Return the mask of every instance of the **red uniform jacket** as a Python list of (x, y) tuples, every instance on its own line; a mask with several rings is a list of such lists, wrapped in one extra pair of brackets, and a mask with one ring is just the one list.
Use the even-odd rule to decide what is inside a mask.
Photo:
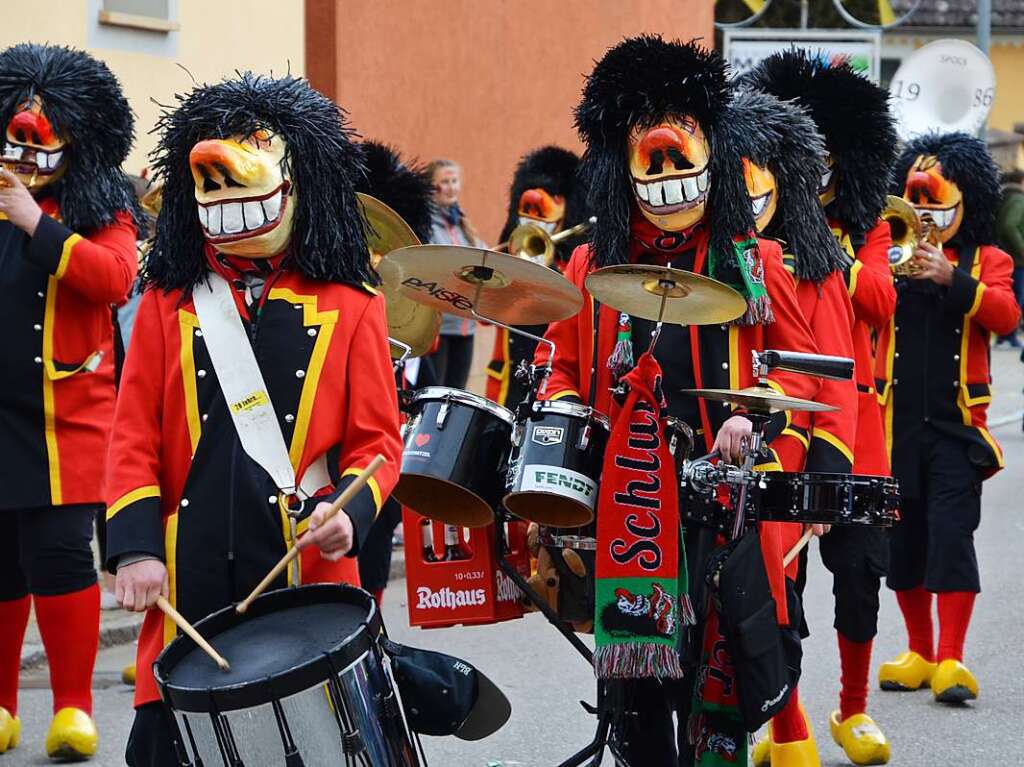
[(115, 397), (112, 346), (112, 306), (125, 300), (137, 273), (134, 225), (128, 213), (118, 213), (113, 223), (83, 237), (61, 224), (55, 202), (48, 198), (41, 201), (44, 213), (32, 238), (5, 219), (0, 220), (0, 322), (5, 329), (5, 361), (0, 367), (0, 487), (4, 487), (0, 508), (10, 509), (103, 502), (103, 465)]
[[(690, 326), (695, 388), (741, 388), (755, 384), (750, 352), (767, 348), (814, 353), (818, 350), (794, 296), (792, 280), (784, 269), (778, 243), (760, 239), (759, 247), (764, 258), (765, 283), (772, 302), (775, 322), (765, 325), (743, 326), (732, 325)], [(591, 375), (595, 365), (593, 300), (585, 288), (585, 278), (592, 270), (588, 245), (575, 250), (564, 275), (584, 293), (582, 310), (574, 317), (550, 324), (545, 337), (556, 343), (554, 366), (544, 396), (551, 399), (575, 395), (607, 414), (611, 409), (611, 373), (606, 364), (616, 342), (618, 311), (604, 305), (599, 307), (599, 327), (596, 345), (596, 387), (591, 397)], [(783, 555), (780, 523), (761, 525), (762, 547), (780, 622), (788, 621), (781, 560)], [(734, 412), (728, 405), (699, 400), (702, 424), (692, 426), (703, 431), (703, 446), (698, 442), (695, 450), (710, 452), (717, 430)], [(814, 399), (820, 385), (819, 379), (786, 372), (773, 372), (769, 378), (772, 387), (792, 396)], [(706, 235), (698, 244), (694, 272), (706, 273)]]
[(917, 498), (918, 446), (925, 424), (970, 443), (969, 453), (987, 477), (1004, 466), (1001, 448), (986, 428), (987, 410), (991, 397), (989, 350), (991, 335), (1012, 332), (1021, 317), (1012, 289), (1012, 260), (1005, 252), (987, 244), (964, 252), (946, 245), (944, 255), (955, 265), (952, 284), (948, 289), (927, 281), (901, 277), (897, 281), (898, 304), (895, 315), (879, 339), (876, 371), (879, 401), (883, 404), (887, 444), (895, 474), (899, 479), (903, 495)]
[[(241, 449), (190, 298), (184, 300), (181, 291), (150, 291), (143, 296), (125, 366), (115, 415), (108, 470), (108, 556), (112, 567), (122, 554), (153, 554), (167, 563), (172, 603), (191, 622), (245, 597), (291, 544), (290, 526), (278, 505), (274, 483)], [(298, 477), (315, 460), (326, 454), (331, 483), (303, 506), (303, 518), (328, 494), (339, 493), (378, 452), (388, 460), (347, 508), (357, 536), (352, 558), (397, 478), (401, 452), (395, 384), (389, 352), (383, 298), (352, 286), (314, 282), (292, 272), (278, 272), (265, 286), (258, 312), (247, 310), (237, 290), (236, 296)], [(149, 610), (140, 636), (136, 706), (158, 698), (150, 667), (162, 647), (175, 636), (175, 627), (156, 610)], [(331, 563), (309, 548), (301, 557), (303, 580), (310, 582), (359, 582), (354, 558)]]
[(881, 408), (879, 406), (875, 380), (875, 338), (878, 332), (890, 323), (896, 308), (896, 294), (887, 254), (892, 244), (890, 228), (885, 221), (880, 221), (867, 234), (859, 248), (842, 229), (833, 224), (833, 231), (850, 257), (855, 259), (846, 276), (848, 289), (855, 317), (853, 336), (856, 363), (855, 372), (858, 394), (858, 416), (853, 473), (886, 476), (890, 474), (889, 456), (886, 447)]

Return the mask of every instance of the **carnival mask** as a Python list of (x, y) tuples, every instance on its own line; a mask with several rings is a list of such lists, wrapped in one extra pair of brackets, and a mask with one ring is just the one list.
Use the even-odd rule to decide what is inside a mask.
[(519, 225), (530, 224), (538, 226), (550, 234), (554, 234), (561, 230), (565, 215), (566, 205), (564, 197), (560, 195), (550, 195), (545, 189), (537, 187), (525, 190), (520, 197), (517, 209), (518, 221)]
[(45, 114), (43, 102), (39, 95), (35, 95), (31, 101), (23, 103), (17, 110), (7, 125), (3, 158), (4, 165), (12, 172), (31, 190), (37, 190), (58, 180), (66, 169), (66, 155), (68, 144), (56, 131)]
[(710, 147), (700, 125), (690, 116), (676, 118), (667, 118), (655, 126), (635, 129), (629, 138), (629, 161), (634, 190), (641, 213), (650, 221), (664, 231), (678, 232), (688, 229), (704, 218), (709, 182)]
[(273, 257), (285, 249), (291, 234), (296, 191), (287, 177), (284, 159), (287, 147), (285, 141), (268, 130), (261, 128), (246, 136), (199, 141), (190, 152), (190, 165), (195, 184), (195, 194), (199, 219), (208, 242), (223, 253), (256, 259)]
[(827, 153), (825, 157), (826, 170), (822, 175), (819, 182), (818, 191), (818, 195), (822, 206), (825, 207), (835, 199), (838, 182), (838, 174), (834, 167), (834, 161), (831, 154)]
[(778, 197), (778, 189), (775, 176), (767, 169), (753, 163), (747, 158), (743, 158), (744, 178), (748, 195), (750, 199), (756, 228), (759, 233), (764, 231), (772, 220), (777, 209)]
[(927, 216), (933, 221), (940, 240), (944, 244), (954, 237), (961, 225), (964, 213), (962, 192), (956, 184), (943, 176), (941, 164), (934, 155), (921, 155), (916, 158), (907, 175), (904, 197), (916, 210), (919, 218)]

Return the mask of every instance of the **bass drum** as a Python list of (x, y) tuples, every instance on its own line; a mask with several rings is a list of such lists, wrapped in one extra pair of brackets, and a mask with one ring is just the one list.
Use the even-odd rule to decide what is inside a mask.
[(429, 387), (416, 392), (409, 405), (410, 419), (405, 427), (405, 440), (400, 478), (392, 494), (402, 503), (423, 516), (459, 527), (483, 527), (493, 522), (494, 513), (501, 501), (509, 457), (514, 419), (510, 411), (483, 397), (458, 389), (443, 387)]
[(609, 435), (609, 423), (605, 416), (584, 405), (556, 401), (534, 402), (532, 414), (526, 422), (520, 425), (521, 439), (514, 451), (509, 466), (507, 485), (508, 491), (503, 500), (504, 507), (516, 516), (542, 525), (569, 528), (585, 526), (594, 519), (601, 471)]
[[(559, 578), (557, 611), (561, 619), (572, 624), (580, 633), (592, 633), (592, 629), (595, 607), (595, 571), (597, 518), (583, 527), (572, 528), (558, 527), (541, 527), (539, 531), (540, 542), (548, 551)], [(685, 462), (690, 456), (693, 446), (693, 431), (685, 422), (675, 418), (667, 418), (666, 435), (676, 468), (676, 475), (680, 476)]]

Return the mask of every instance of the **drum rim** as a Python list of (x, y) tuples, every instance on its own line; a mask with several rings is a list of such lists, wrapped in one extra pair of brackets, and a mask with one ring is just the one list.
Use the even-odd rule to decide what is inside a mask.
[(510, 426), (514, 426), (515, 422), (514, 414), (509, 410), (487, 398), (462, 389), (452, 387), (432, 386), (418, 390), (412, 399), (413, 405), (422, 401), (431, 401), (452, 400), (476, 409), (484, 411), (500, 419)]
[(245, 615), (238, 615), (234, 603), (213, 613), (195, 624), (197, 630), (215, 643), (216, 634), (242, 624), (247, 620), (273, 612), (278, 605), (288, 608), (316, 604), (343, 603), (369, 607), (366, 618), (335, 648), (274, 676), (223, 687), (181, 687), (172, 684), (167, 680), (174, 666), (197, 646), (185, 635), (176, 636), (160, 653), (153, 665), (153, 673), (162, 698), (175, 712), (208, 714), (252, 708), (286, 698), (325, 683), (334, 675), (359, 662), (373, 646), (383, 630), (381, 615), (372, 596), (363, 590), (346, 584), (311, 584), (297, 587), (286, 587), (265, 593), (252, 602)]
[(546, 412), (550, 412), (571, 417), (592, 419), (602, 425), (606, 430), (610, 431), (610, 420), (604, 414), (589, 406), (578, 403), (566, 402), (555, 400), (535, 401), (532, 412), (539, 414)]

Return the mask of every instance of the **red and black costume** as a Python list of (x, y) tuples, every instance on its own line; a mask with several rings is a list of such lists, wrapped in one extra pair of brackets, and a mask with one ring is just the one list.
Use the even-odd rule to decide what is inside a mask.
[[(907, 277), (898, 277), (896, 315), (880, 335), (876, 376), (894, 474), (899, 479), (902, 498), (901, 519), (891, 533), (891, 561), (888, 585), (896, 591), (907, 625), (911, 649), (928, 661), (962, 660), (963, 645), (975, 596), (981, 589), (973, 536), (981, 515), (981, 482), (1003, 467), (1002, 451), (985, 426), (991, 391), (989, 348), (992, 334), (1004, 334), (1016, 327), (1021, 315), (1012, 291), (1012, 260), (992, 243), (994, 219), (1000, 194), (997, 170), (983, 143), (962, 133), (919, 138), (907, 144), (896, 168), (902, 195), (915, 205), (932, 203), (929, 174), (913, 172), (912, 166), (921, 158), (936, 158), (942, 178), (956, 185), (962, 195), (962, 223), (941, 249), (954, 268), (950, 287)], [(938, 594), (939, 635), (937, 651), (933, 643), (931, 609), (933, 592)]]
[[(584, 305), (577, 316), (550, 325), (545, 336), (558, 345), (546, 398), (576, 397), (605, 413), (613, 412), (612, 393), (616, 375), (609, 365), (629, 330), (628, 342), (640, 352), (648, 346), (650, 325), (594, 301), (585, 288), (585, 277), (596, 268), (621, 263), (667, 264), (734, 282), (730, 259), (714, 255), (734, 253), (733, 243), (753, 230), (753, 221), (743, 182), (740, 156), (728, 140), (725, 125), (730, 97), (722, 58), (691, 43), (666, 42), (655, 36), (628, 39), (608, 52), (589, 77), (575, 118), (586, 147), (581, 170), (595, 219), (591, 244), (577, 248), (564, 273), (584, 293)], [(762, 277), (768, 300), (748, 300), (748, 314), (733, 324), (702, 326), (664, 325), (655, 353), (663, 371), (663, 387), (669, 413), (691, 423), (697, 435), (697, 452), (710, 452), (717, 430), (734, 413), (731, 407), (686, 396), (680, 389), (699, 387), (740, 388), (754, 383), (751, 352), (770, 347), (814, 352), (818, 351), (801, 313), (777, 243), (760, 239), (748, 254), (755, 260), (754, 272)], [(704, 219), (685, 231), (663, 231), (641, 214), (625, 152), (631, 132), (654, 127), (671, 117), (691, 117), (707, 137), (712, 150), (707, 162), (710, 178)], [(687, 735), (695, 681), (689, 674), (681, 680), (636, 679), (627, 683), (627, 704), (636, 712), (622, 725), (621, 744), (631, 764), (671, 765), (692, 763), (696, 746)], [(761, 525), (761, 544), (780, 624), (789, 620), (782, 568), (781, 526)], [(819, 389), (818, 379), (786, 373), (772, 373), (771, 383), (792, 396), (813, 398)], [(722, 736), (740, 750), (746, 734), (726, 725)], [(704, 577), (695, 562), (691, 583)], [(671, 159), (674, 147), (665, 147), (658, 156)], [(688, 160), (676, 160), (676, 167), (694, 168)], [(674, 730), (673, 714), (678, 717), (678, 736)]]
[[(793, 100), (808, 111), (825, 142), (830, 164), (819, 184), (829, 222), (849, 261), (844, 275), (853, 311), (852, 338), (857, 394), (856, 433), (847, 456), (855, 473), (885, 475), (889, 473), (881, 432), (881, 414), (875, 401), (872, 333), (890, 319), (896, 302), (886, 256), (891, 240), (887, 225), (879, 217), (884, 207), (890, 169), (898, 142), (888, 108), (888, 94), (845, 63), (830, 64), (795, 49), (768, 58), (743, 80), (748, 84), (784, 100)], [(840, 720), (865, 712), (871, 644), (877, 631), (878, 595), (888, 560), (884, 529), (864, 526), (838, 526), (819, 541), (823, 562), (832, 573), (836, 627), (842, 673)]]
[[(498, 241), (506, 243), (517, 226), (528, 224), (542, 227), (550, 234), (555, 234), (583, 222), (587, 217), (586, 192), (578, 176), (579, 157), (574, 153), (556, 146), (545, 146), (524, 156), (516, 168), (509, 194), (508, 215)], [(487, 368), (486, 396), (499, 404), (514, 409), (526, 396), (527, 382), (517, 377), (516, 372), (523, 363), (530, 365), (533, 360), (536, 342), (531, 339), (511, 334), (503, 328), (496, 327), (494, 345)], [(572, 237), (556, 243), (553, 267), (563, 272), (574, 249), (582, 241), (583, 237)], [(538, 336), (543, 335), (546, 325), (523, 326), (525, 331)]]
[(111, 308), (125, 299), (136, 275), (135, 222), (141, 219), (129, 180), (120, 169), (133, 141), (133, 117), (116, 79), (106, 66), (83, 52), (54, 46), (17, 45), (0, 53), (0, 121), (6, 128), (5, 156), (18, 158), (18, 175), (25, 164), (62, 175), (31, 190), (43, 213), (31, 238), (3, 216), (0, 222), (0, 279), (4, 292), (0, 318), (7, 329), (5, 362), (0, 370), (0, 483), (3, 489), (0, 512), (6, 528), (0, 544), (0, 709), (16, 716), (20, 650), (32, 602), (48, 657), (55, 713), (70, 707), (92, 714), (91, 677), (98, 642), (99, 594), (91, 546), (94, 516), (103, 503), (104, 460), (115, 398)]
[[(157, 233), (144, 269), (146, 287), (127, 356), (115, 418), (107, 485), (108, 560), (111, 570), (141, 557), (160, 558), (167, 566), (172, 604), (191, 622), (246, 596), (294, 540), (291, 525), (270, 475), (242, 449), (191, 298), (201, 282), (219, 277), (227, 281), (274, 407), (296, 477), (301, 478), (312, 464), (324, 464), (328, 484), (317, 489), (297, 513), (299, 535), (318, 501), (336, 497), (378, 452), (388, 460), (345, 510), (353, 523), (355, 543), (347, 558), (331, 563), (314, 548), (303, 551), (301, 569), (303, 581), (359, 583), (354, 557), (397, 478), (400, 447), (397, 406), (383, 299), (376, 291), (354, 185), (362, 170), (361, 156), (337, 106), (297, 78), (268, 79), (246, 73), (216, 85), (199, 87), (163, 116), (155, 169), (165, 183)], [(215, 172), (194, 160), (200, 142), (242, 147), (239, 137), (252, 137), (252, 147), (283, 140), (288, 148), (281, 166), (283, 206), (293, 205), (292, 232), (284, 251), (264, 258), (223, 254), (196, 214), (197, 177), (206, 189), (227, 187), (245, 193), (245, 168), (228, 165)], [(136, 695), (137, 716), (127, 751), (130, 764), (168, 764), (175, 757), (149, 666), (176, 630), (158, 610), (149, 610), (140, 635)]]

